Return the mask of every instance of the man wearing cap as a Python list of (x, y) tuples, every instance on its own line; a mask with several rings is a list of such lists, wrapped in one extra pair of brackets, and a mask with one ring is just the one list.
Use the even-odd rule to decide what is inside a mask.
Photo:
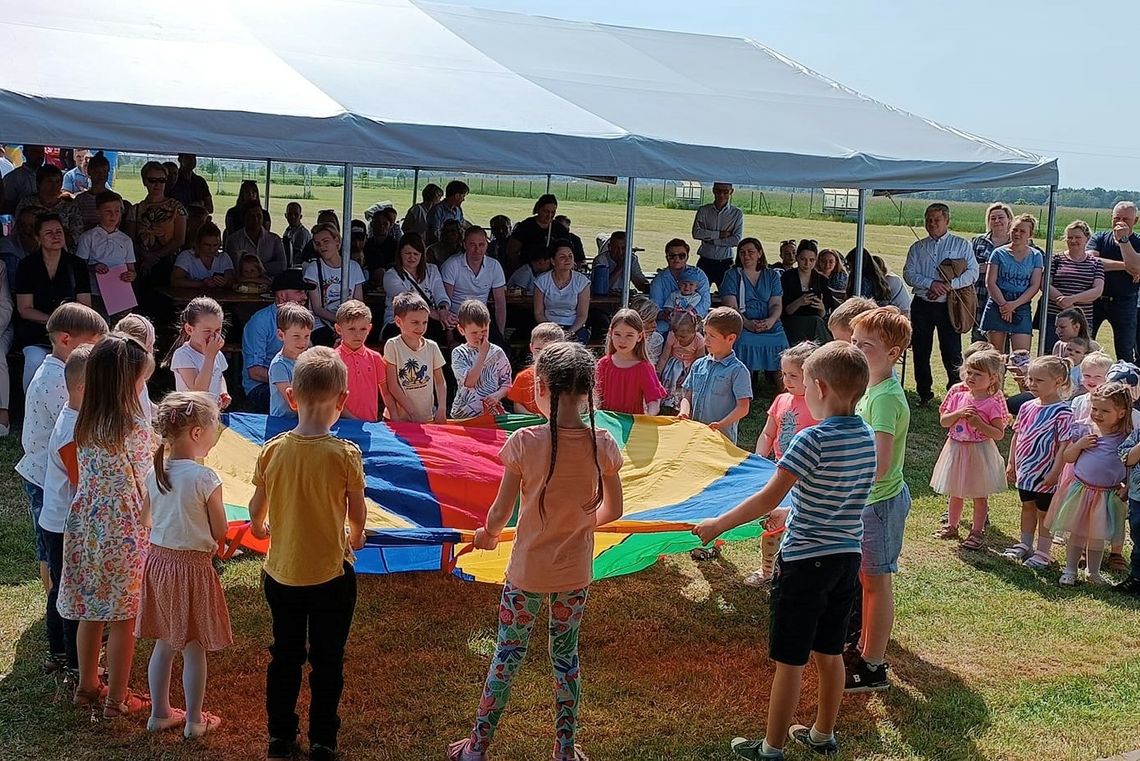
[(242, 384), (250, 404), (256, 411), (267, 412), (269, 397), (269, 366), (272, 359), (282, 349), (282, 343), (277, 337), (277, 307), (289, 302), (305, 306), (308, 299), (308, 292), (317, 286), (303, 279), (301, 269), (287, 269), (276, 275), (271, 285), (275, 301), (252, 315), (243, 330), (242, 343), (243, 367)]
[(696, 213), (692, 230), (692, 236), (701, 242), (698, 251), (698, 266), (719, 289), (720, 283), (728, 269), (732, 266), (735, 247), (743, 238), (743, 211), (730, 203), (734, 189), (731, 183), (715, 182), (712, 189), (714, 202), (700, 207)]

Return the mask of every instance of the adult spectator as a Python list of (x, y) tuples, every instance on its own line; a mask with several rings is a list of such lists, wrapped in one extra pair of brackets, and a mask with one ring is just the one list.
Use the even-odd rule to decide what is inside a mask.
[(73, 196), (88, 190), (91, 184), (87, 171), (90, 154), (87, 148), (75, 148), (73, 152), (73, 159), (76, 164), (63, 175), (63, 190)]
[(167, 177), (167, 195), (169, 195), (169, 191), (177, 179), (179, 169), (178, 164), (172, 161), (162, 162), (162, 166), (166, 173)]
[(50, 164), (45, 164), (36, 171), (37, 189), (35, 194), (26, 196), (17, 205), (16, 215), (24, 209), (31, 209), (37, 216), (45, 214), (57, 214), (63, 222), (69, 250), (73, 250), (84, 229), (81, 212), (72, 198), (62, 192), (63, 174), (59, 168)]
[(555, 217), (555, 222), (561, 224), (569, 233), (568, 238), (571, 243), (574, 250), (576, 264), (581, 265), (585, 263), (586, 257), (583, 243), (580, 237), (573, 233), (571, 228), (572, 222), (568, 216), (560, 214)]
[(997, 247), (991, 255), (987, 268), (987, 289), (989, 297), (983, 315), (982, 329), (986, 331), (989, 342), (1001, 353), (1005, 353), (1007, 337), (1014, 351), (1030, 349), (1033, 328), (1031, 302), (1040, 291), (1044, 262), (1041, 252), (1030, 246), (1036, 226), (1036, 218), (1024, 213), (1015, 219), (1010, 231), (1011, 241), (1008, 245)]
[(979, 269), (979, 277), (976, 290), (978, 303), (975, 327), (973, 331), (974, 341), (988, 340), (981, 327), (983, 312), (989, 297), (986, 281), (986, 273), (989, 260), (995, 248), (1008, 245), (1010, 241), (1010, 230), (1013, 218), (1013, 209), (1003, 202), (996, 202), (989, 205), (986, 210), (986, 233), (974, 238), (971, 243)]
[(394, 322), (393, 305), (394, 298), (402, 293), (413, 292), (419, 295), (429, 306), (428, 337), (438, 342), (445, 339), (445, 328), (451, 328), (455, 326), (450, 308), (450, 301), (438, 267), (428, 262), (422, 237), (416, 232), (406, 232), (402, 238), (398, 255), (393, 265), (384, 272), (383, 287), (385, 299), (384, 326), (382, 336), (385, 340), (400, 333)]
[(381, 208), (378, 213), (388, 218), (389, 224), (389, 237), (398, 245), (402, 239), (403, 231), (398, 223), (398, 212), (395, 207), (390, 205)]
[[(603, 266), (608, 268), (610, 285), (609, 290), (611, 294), (619, 294), (625, 289), (625, 257), (626, 231), (614, 231), (600, 246), (601, 251), (593, 262), (593, 268)], [(631, 253), (630, 274), (630, 281), (633, 286), (644, 293), (650, 293), (650, 281), (645, 277), (636, 252), (642, 249), (634, 248)]]
[(37, 171), (44, 163), (44, 147), (40, 145), (32, 145), (24, 144), (22, 148), (24, 163), (14, 169), (3, 177), (3, 199), (0, 199), (0, 214), (14, 214), (19, 203), (22, 199), (38, 192)]
[(553, 268), (534, 279), (534, 323), (552, 322), (562, 327), (570, 339), (586, 344), (589, 340), (590, 333), (587, 323), (589, 318), (591, 281), (587, 276), (575, 270), (573, 247), (568, 240), (562, 239), (553, 242), (550, 247), (553, 255)]
[(437, 242), (428, 247), (427, 251), (428, 261), (440, 266), (449, 259), (464, 250), (463, 243), (464, 239), (460, 223), (454, 220), (447, 220), (442, 226)]
[(12, 321), (15, 309), (6, 269), (0, 266), (0, 438), (9, 435), (11, 422), (9, 413), (10, 397), (10, 379), (7, 356), (13, 340)]
[(155, 285), (168, 283), (174, 257), (184, 246), (187, 214), (185, 208), (180, 202), (165, 195), (166, 176), (161, 164), (149, 160), (142, 166), (141, 175), (148, 193), (145, 199), (132, 207), (126, 225), (127, 231), (135, 241), (136, 255), (141, 277), (147, 282)]
[(873, 255), (866, 249), (862, 250), (862, 271), (861, 280), (857, 291), (854, 277), (856, 262), (856, 249), (852, 248), (848, 253), (846, 259), (847, 268), (849, 272), (846, 297), (859, 296), (870, 299), (882, 306), (892, 303), (890, 288), (880, 268), (875, 265)]
[(795, 257), (798, 249), (796, 239), (789, 239), (781, 242), (779, 253), (780, 260), (779, 264), (774, 265), (774, 269), (781, 270), (792, 269), (796, 267)]
[(287, 259), (291, 264), (298, 261), (301, 254), (311, 239), (311, 232), (302, 224), (303, 216), (302, 206), (296, 201), (286, 204), (285, 216), (288, 224), (281, 236)]
[(1097, 335), (1100, 326), (1106, 321), (1112, 326), (1116, 358), (1123, 361), (1135, 362), (1137, 333), (1137, 293), (1140, 281), (1140, 236), (1133, 232), (1137, 221), (1137, 208), (1135, 202), (1123, 201), (1113, 207), (1111, 230), (1098, 233), (1089, 240), (1088, 248), (1100, 258), (1105, 272), (1103, 294), (1094, 304), (1093, 337)]
[(911, 297), (907, 290), (906, 285), (900, 276), (891, 272), (885, 260), (878, 256), (873, 256), (872, 260), (878, 273), (881, 277), (886, 287), (886, 297), (878, 304), (882, 306), (894, 306), (899, 309), (902, 314), (909, 317), (911, 306)]
[(386, 270), (392, 267), (396, 261), (399, 245), (390, 234), (393, 227), (390, 215), (378, 212), (372, 215), (370, 222), (371, 228), (371, 234), (364, 243), (363, 254), (365, 268), (374, 284), (378, 285), (383, 282)]
[(734, 189), (731, 183), (715, 182), (712, 189), (715, 202), (702, 206), (697, 210), (692, 229), (692, 236), (701, 242), (697, 252), (698, 256), (697, 266), (707, 275), (709, 281), (719, 287), (725, 273), (732, 265), (734, 249), (743, 238), (743, 213), (741, 209), (730, 204)]
[(19, 318), (15, 327), (15, 346), (23, 351), (24, 359), (23, 386), (25, 391), (40, 365), (52, 349), (45, 326), (51, 313), (62, 303), (75, 301), (91, 307), (92, 302), (89, 274), (86, 263), (66, 250), (64, 226), (61, 217), (55, 214), (44, 214), (36, 218), (36, 233), (38, 249), (19, 263), (15, 279), (16, 303)]
[(180, 153), (178, 157), (178, 170), (174, 180), (168, 189), (168, 194), (188, 208), (191, 204), (200, 203), (209, 215), (214, 212), (214, 205), (209, 185), (206, 179), (195, 173), (197, 162), (196, 154)]
[(443, 197), (443, 191), (437, 184), (429, 183), (421, 191), (422, 202), (412, 206), (406, 214), (402, 224), (403, 233), (415, 232), (425, 240), (428, 232), (428, 216), (433, 207), (440, 202)]
[(788, 348), (788, 341), (781, 322), (783, 307), (783, 292), (780, 273), (768, 267), (761, 242), (755, 238), (745, 238), (737, 244), (736, 266), (725, 274), (720, 290), (723, 305), (737, 310), (743, 317), (743, 330), (734, 347), (737, 355), (752, 373), (762, 372), (777, 387), (781, 353)]
[(441, 202), (432, 207), (428, 215), (427, 223), (428, 227), (428, 242), (433, 242), (439, 238), (444, 223), (450, 220), (457, 222), (462, 230), (465, 226), (462, 204), (469, 192), (469, 186), (462, 181), (454, 180), (447, 184), (445, 196)]
[(367, 226), (363, 220), (353, 219), (350, 224), (350, 258), (361, 266), (362, 269), (365, 268), (364, 251), (367, 239)]
[(199, 230), (192, 248), (182, 251), (175, 260), (170, 284), (175, 287), (201, 289), (217, 289), (228, 288), (233, 285), (236, 273), (233, 258), (221, 250), (221, 233), (217, 226), (207, 221)]
[(84, 231), (89, 230), (98, 225), (98, 219), (96, 198), (100, 194), (109, 190), (110, 162), (100, 150), (94, 154), (87, 162), (86, 172), (89, 185), (87, 189), (77, 194), (74, 200), (82, 219)]
[[(961, 337), (951, 323), (947, 301), (950, 290), (975, 285), (979, 265), (968, 242), (948, 232), (950, 212), (946, 203), (932, 203), (925, 209), (924, 222), (928, 236), (910, 245), (904, 265), (903, 278), (914, 290), (912, 305), (913, 348), (916, 384), (920, 403), (925, 404), (933, 399), (933, 378), (930, 364), (934, 333), (938, 334), (941, 357), (947, 379), (947, 388), (957, 382), (962, 358)], [(954, 277), (949, 277), (953, 266), (961, 267), (962, 273)], [(965, 264), (953, 265), (953, 260), (961, 260)]]
[(1066, 309), (1075, 307), (1080, 309), (1089, 325), (1094, 321), (1094, 304), (1102, 295), (1105, 283), (1105, 274), (1102, 260), (1086, 251), (1091, 235), (1088, 225), (1080, 220), (1074, 220), (1065, 229), (1066, 251), (1052, 255), (1051, 273), (1045, 332), (1041, 339), (1041, 344), (1048, 352), (1057, 339), (1055, 331), (1057, 314)]
[(511, 272), (508, 268), (506, 257), (513, 223), (507, 215), (499, 214), (492, 217), (489, 222), (491, 239), (488, 249), (488, 255), (500, 262), (509, 280)]
[(225, 238), (242, 227), (244, 223), (245, 211), (250, 204), (255, 202), (261, 206), (259, 184), (253, 180), (243, 180), (240, 185), (236, 202), (225, 214), (223, 232)]
[(783, 271), (781, 278), (781, 285), (783, 292), (783, 311), (781, 319), (789, 344), (794, 345), (806, 340), (812, 340), (822, 344), (832, 339), (827, 329), (826, 317), (837, 305), (826, 278), (816, 270), (817, 253), (815, 241), (806, 240), (801, 242), (796, 258), (797, 268)]
[(501, 265), (496, 260), (485, 257), (489, 238), (483, 227), (473, 226), (467, 229), (463, 239), (464, 251), (447, 259), (440, 269), (450, 305), (451, 318), (454, 324), (458, 323), (457, 311), (460, 305), (468, 299), (474, 299), (493, 306), (494, 320), (491, 326), (491, 340), (502, 347), (505, 343), (506, 303), (506, 282)]
[(263, 308), (252, 315), (242, 331), (242, 357), (243, 365), (242, 384), (248, 402), (255, 411), (267, 413), (269, 394), (269, 367), (272, 360), (283, 346), (277, 335), (277, 310), (280, 305), (290, 303), (306, 306), (308, 298), (308, 292), (315, 289), (316, 285), (305, 280), (300, 269), (294, 268), (285, 270), (274, 277), (271, 284), (274, 299), (274, 303)]
[(533, 216), (524, 219), (515, 226), (508, 241), (506, 259), (503, 269), (509, 273), (526, 263), (537, 253), (549, 248), (554, 239), (568, 241), (569, 230), (555, 221), (558, 205), (556, 197), (552, 194), (544, 194), (538, 198), (533, 207)]
[[(317, 255), (313, 260), (305, 264), (302, 273), (305, 279), (317, 286), (309, 295), (309, 307), (316, 319), (312, 340), (314, 345), (332, 346), (336, 337), (334, 330), (336, 313), (342, 302), (342, 271), (341, 236), (336, 228), (327, 224), (320, 224), (313, 229), (313, 242)], [(363, 286), (367, 279), (360, 265), (355, 261), (349, 261), (348, 266), (348, 299), (363, 300)]]
[(316, 224), (310, 231), (309, 241), (305, 245), (301, 251), (299, 257), (294, 253), (294, 263), (298, 265), (302, 265), (314, 259), (317, 255), (315, 246), (312, 240), (312, 236), (317, 226), (324, 225), (331, 225), (339, 234), (340, 226), (339, 219), (335, 210), (329, 209), (324, 209), (317, 212)]
[(508, 293), (513, 289), (521, 290), (527, 296), (533, 295), (535, 279), (552, 268), (552, 253), (548, 248), (545, 252), (537, 253), (529, 263), (518, 268), (508, 279), (507, 283)]
[(25, 208), (21, 214), (17, 215), (9, 235), (0, 239), (0, 258), (4, 263), (10, 285), (14, 289), (16, 269), (19, 263), (38, 248), (38, 244), (35, 233), (36, 217), (34, 210)]
[(225, 249), (232, 261), (239, 261), (245, 254), (255, 254), (261, 262), (267, 275), (271, 277), (283, 271), (288, 265), (281, 237), (265, 229), (263, 210), (259, 202), (252, 202), (244, 209), (243, 227), (226, 238)]
[(702, 319), (708, 312), (711, 306), (710, 282), (703, 271), (688, 264), (690, 249), (688, 242), (675, 237), (665, 245), (666, 269), (660, 272), (652, 281), (649, 291), (649, 297), (659, 309), (655, 330), (666, 335), (670, 329), (671, 309), (674, 295), (680, 291), (682, 280), (696, 279), (698, 285), (699, 303), (695, 310)]
[(819, 251), (816, 266), (817, 271), (827, 280), (827, 284), (834, 300), (838, 303), (845, 300), (848, 280), (848, 274), (843, 264), (842, 256), (838, 250), (831, 248), (826, 248)]

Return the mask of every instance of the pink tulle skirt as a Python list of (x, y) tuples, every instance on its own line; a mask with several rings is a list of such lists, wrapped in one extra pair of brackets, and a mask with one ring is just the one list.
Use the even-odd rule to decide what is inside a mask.
[(948, 438), (934, 467), (930, 484), (935, 492), (947, 496), (964, 499), (984, 498), (1004, 492), (1008, 487), (1003, 459), (992, 438), (979, 442), (963, 442)]
[(1122, 540), (1127, 508), (1113, 488), (1106, 489), (1086, 485), (1068, 471), (1062, 478), (1045, 519), (1045, 527), (1054, 534), (1064, 534), (1088, 539), (1089, 542), (1117, 542)]

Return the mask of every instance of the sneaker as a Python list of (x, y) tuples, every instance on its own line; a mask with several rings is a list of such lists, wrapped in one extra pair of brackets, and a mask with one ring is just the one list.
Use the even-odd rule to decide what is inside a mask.
[(66, 653), (49, 653), (42, 662), (41, 667), (42, 673), (46, 675), (54, 674), (66, 671), (68, 663)]
[(1069, 587), (1075, 586), (1077, 581), (1077, 573), (1067, 570), (1062, 572), (1059, 579), (1059, 585)]
[(283, 738), (271, 738), (269, 740), (266, 758), (272, 761), (278, 761), (291, 760), (297, 757), (301, 751), (298, 743), (296, 737), (287, 739)]
[(846, 673), (844, 692), (849, 693), (857, 693), (886, 690), (891, 686), (887, 674), (888, 667), (885, 663), (876, 668), (871, 667), (861, 656)]
[(1113, 586), (1114, 590), (1123, 594), (1135, 597), (1140, 597), (1140, 578), (1130, 576), (1123, 581)]
[(757, 588), (769, 588), (772, 579), (765, 575), (761, 569), (757, 569), (746, 576), (744, 580), (745, 585)]
[(1107, 558), (1106, 564), (1109, 571), (1120, 573), (1129, 571), (1129, 564), (1121, 553), (1110, 553)]
[(310, 749), (309, 756), (310, 761), (337, 761), (339, 755), (335, 748), (319, 744), (313, 744)]
[(156, 717), (152, 714), (148, 719), (146, 726), (147, 732), (160, 732), (180, 726), (185, 720), (185, 710), (172, 708), (168, 717)]
[(843, 651), (841, 655), (846, 670), (851, 671), (853, 666), (861, 659), (861, 652), (857, 645), (848, 644)]
[(811, 729), (805, 725), (793, 724), (789, 729), (789, 736), (796, 742), (817, 754), (826, 755), (834, 755), (838, 753), (838, 745), (836, 737), (834, 734), (824, 742), (817, 743), (811, 739)]
[(918, 403), (920, 407), (924, 407), (934, 400), (934, 396), (932, 392), (927, 394), (919, 394)]
[(206, 734), (215, 730), (220, 726), (223, 720), (219, 716), (203, 711), (200, 715), (202, 721), (196, 723), (186, 722), (183, 734), (185, 739), (190, 740), (200, 738)]
[(782, 749), (773, 749), (768, 752), (764, 752), (763, 745), (763, 739), (751, 740), (738, 736), (731, 741), (730, 746), (734, 755), (753, 761), (760, 761), (766, 759), (783, 760), (785, 755)]

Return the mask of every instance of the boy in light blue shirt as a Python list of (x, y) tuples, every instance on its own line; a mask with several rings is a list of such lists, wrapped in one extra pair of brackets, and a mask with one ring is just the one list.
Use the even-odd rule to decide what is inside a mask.
[(288, 403), (285, 393), (286, 389), (292, 385), (293, 369), (299, 355), (309, 347), (311, 334), (314, 326), (313, 314), (305, 307), (288, 302), (277, 307), (277, 337), (282, 343), (282, 348), (274, 357), (269, 366), (269, 415), (279, 417), (297, 417), (297, 412)]
[(737, 441), (738, 422), (748, 414), (752, 397), (750, 371), (735, 355), (733, 347), (743, 328), (743, 321), (740, 313), (728, 307), (719, 307), (710, 311), (704, 322), (707, 354), (694, 362), (683, 384), (684, 394), (678, 414), (679, 419), (693, 419), (719, 431), (735, 445)]

